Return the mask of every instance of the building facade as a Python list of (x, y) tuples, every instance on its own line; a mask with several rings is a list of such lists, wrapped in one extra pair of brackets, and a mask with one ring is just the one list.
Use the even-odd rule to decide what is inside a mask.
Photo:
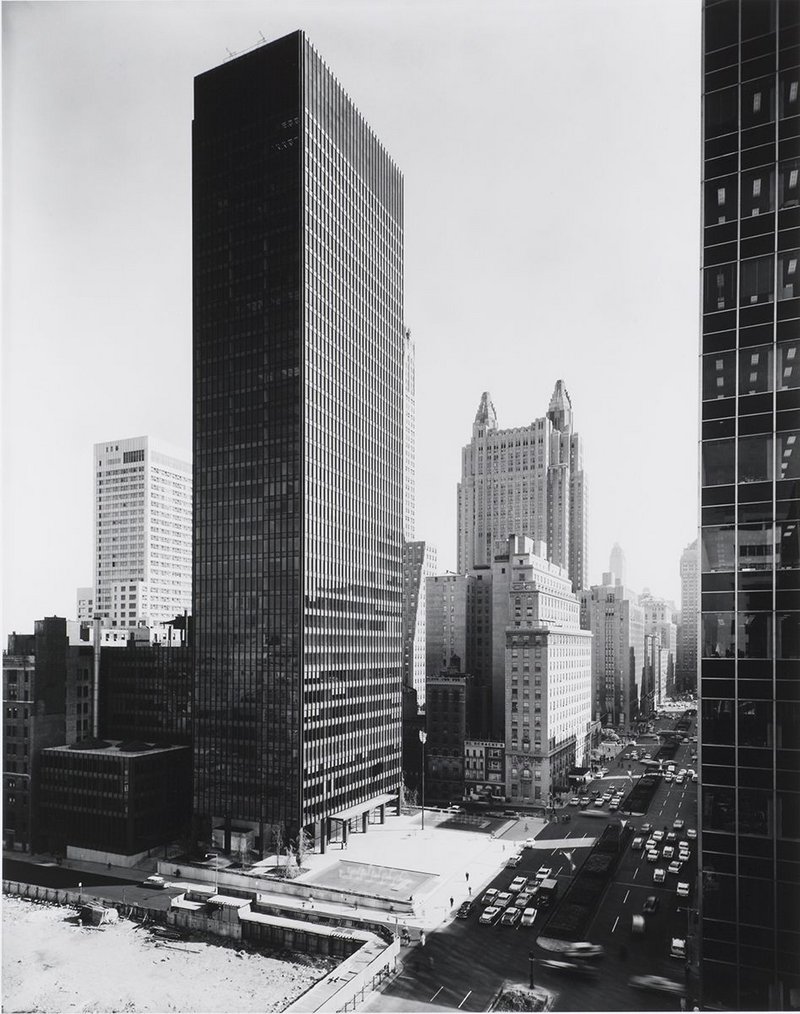
[(800, 806), (800, 703), (797, 678), (800, 667), (800, 202), (800, 7), (791, 0), (705, 0), (703, 7), (703, 86), (704, 118), (702, 317), (700, 358), (701, 414), (700, 861), (700, 964), (703, 1007), (780, 1011), (800, 1007)]
[(76, 594), (76, 619), (78, 622), (91, 623), (94, 617), (95, 591), (93, 587), (78, 587)]
[(585, 590), (581, 596), (581, 626), (592, 632), (592, 682), (593, 716), (605, 726), (628, 726), (638, 715), (643, 686), (644, 658), (644, 612), (635, 593), (616, 581), (613, 574), (603, 574), (603, 583)]
[(496, 554), (504, 552), (509, 535), (515, 534), (546, 543), (549, 560), (568, 570), (575, 591), (586, 585), (587, 551), (587, 483), (583, 465), (582, 439), (574, 432), (571, 401), (563, 381), (558, 380), (546, 415), (527, 426), (503, 431), (497, 428), (497, 416), (488, 391), (483, 393), (473, 425), (471, 442), (462, 450), (462, 474), (458, 489), (458, 571), (464, 575), (477, 567), (490, 565)]
[(194, 606), (196, 675), (193, 714), (197, 833), (207, 841), (213, 826), (228, 849), (234, 829), (250, 828), (263, 849), (278, 825), (290, 839), (307, 826), (324, 847), (333, 822), (398, 796), (401, 769), (403, 441), (403, 186), (401, 172), (301, 31), (245, 54), (196, 78), (193, 141), (194, 309)]
[(426, 711), (427, 741), (425, 746), (426, 780), (425, 798), (432, 802), (450, 803), (462, 800), (465, 790), (464, 774), (465, 762), (464, 746), (467, 736), (468, 703), (471, 678), (454, 667), (447, 671), (428, 675), (426, 693), (427, 706)]
[(676, 679), (676, 688), (680, 693), (695, 692), (697, 688), (697, 653), (698, 641), (700, 594), (698, 543), (696, 539), (683, 551), (680, 562), (681, 592), (681, 607), (677, 638)]
[(675, 691), (675, 672), (678, 638), (677, 611), (674, 602), (653, 596), (646, 588), (639, 598), (639, 604), (642, 609), (645, 635), (653, 637), (659, 649), (659, 654), (646, 655), (647, 660), (644, 684), (640, 693), (640, 711), (645, 715), (650, 714), (655, 706), (673, 695)]
[(415, 688), (420, 708), (425, 706), (426, 646), (427, 579), (435, 574), (437, 554), (434, 545), (421, 541), (404, 541), (403, 550), (403, 684)]
[(123, 628), (152, 623), (163, 623), (191, 609), (192, 551), (192, 467), (187, 454), (149, 436), (96, 444), (94, 448), (95, 524), (94, 611), (102, 617), (104, 625)]
[(489, 740), (467, 739), (464, 745), (464, 778), (465, 798), (488, 803), (501, 803), (506, 801), (505, 774), (505, 742), (501, 740)]

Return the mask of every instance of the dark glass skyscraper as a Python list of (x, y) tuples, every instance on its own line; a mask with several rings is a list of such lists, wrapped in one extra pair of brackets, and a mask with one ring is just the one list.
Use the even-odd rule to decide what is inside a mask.
[(194, 610), (197, 665), (194, 697), (195, 813), (202, 828), (224, 829), (226, 847), (233, 828), (251, 828), (266, 848), (277, 825), (290, 837), (306, 826), (319, 836), (397, 795), (400, 778), (403, 440), (403, 190), (401, 173), (303, 34), (297, 31), (197, 77), (193, 139), (194, 287)]
[(699, 933), (703, 1005), (736, 1009), (797, 1009), (800, 1005), (800, 540), (800, 191), (799, 6), (794, 0), (706, 0), (704, 7), (704, 215), (701, 376), (702, 395), (700, 692), (701, 696), (701, 888)]

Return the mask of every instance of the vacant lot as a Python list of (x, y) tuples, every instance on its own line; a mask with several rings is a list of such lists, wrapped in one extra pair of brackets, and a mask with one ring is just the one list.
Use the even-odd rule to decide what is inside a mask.
[(3, 1011), (8, 1012), (204, 1012), (265, 1012), (282, 1010), (336, 963), (297, 956), (285, 960), (230, 946), (220, 946), (202, 941), (158, 941), (148, 931), (126, 921), (100, 929), (77, 926), (71, 919), (75, 913), (70, 909), (36, 904), (7, 896), (3, 898)]

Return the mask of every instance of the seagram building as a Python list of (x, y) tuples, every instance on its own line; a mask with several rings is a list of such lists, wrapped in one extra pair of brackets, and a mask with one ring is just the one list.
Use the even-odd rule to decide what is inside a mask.
[(295, 32), (196, 77), (193, 134), (194, 387), (194, 609), (197, 663), (194, 695), (195, 813), (197, 834), (228, 848), (248, 830), (257, 849), (270, 848), (277, 831), (286, 842), (304, 827), (323, 848), (329, 837), (345, 837), (352, 821), (366, 822), (399, 793), (401, 738), (403, 434), (403, 175), (302, 32)]

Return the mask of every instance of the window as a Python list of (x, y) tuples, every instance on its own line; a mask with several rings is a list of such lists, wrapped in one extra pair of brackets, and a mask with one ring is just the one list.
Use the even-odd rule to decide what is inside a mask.
[(734, 308), (736, 296), (736, 264), (726, 264), (707, 268), (704, 273), (704, 312), (709, 313)]
[(738, 216), (737, 199), (737, 176), (730, 176), (710, 181), (705, 184), (705, 199), (704, 203), (705, 225), (710, 226), (735, 221)]
[(703, 486), (715, 486), (734, 482), (734, 467), (735, 447), (733, 437), (720, 440), (705, 441), (702, 446), (702, 480)]
[(703, 740), (705, 743), (719, 745), (734, 745), (734, 702), (729, 699), (707, 699), (702, 701)]
[(796, 249), (779, 253), (778, 258), (778, 300), (792, 299), (800, 295), (798, 268), (798, 262), (800, 258), (800, 250)]
[(772, 481), (772, 449), (773, 439), (771, 434), (754, 434), (740, 437), (738, 443), (739, 456), (738, 469), (738, 480), (741, 483), (767, 481)]
[(735, 390), (735, 383), (736, 363), (734, 351), (703, 356), (702, 372), (703, 376), (703, 400), (712, 400), (734, 396)]
[(735, 86), (718, 91), (708, 93), (705, 98), (705, 138), (717, 137), (735, 131), (738, 125), (738, 90)]
[(772, 615), (768, 613), (738, 613), (737, 617), (738, 635), (738, 657), (743, 658), (760, 658), (767, 659), (772, 657)]
[(798, 68), (793, 68), (780, 74), (779, 116), (783, 118), (798, 115), (800, 111), (800, 102), (798, 98)]
[(779, 343), (777, 347), (777, 390), (783, 390), (800, 388), (800, 341), (795, 340)]
[(776, 477), (781, 480), (800, 478), (800, 448), (798, 439), (800, 431), (788, 431), (776, 433)]
[(739, 527), (739, 558), (738, 567), (739, 571), (772, 570), (774, 554), (774, 544), (773, 527), (770, 522), (761, 524), (743, 525)]
[(734, 612), (715, 612), (713, 613), (704, 613), (702, 617), (702, 643), (701, 648), (703, 657), (720, 658), (734, 658), (735, 641)]
[(793, 207), (797, 207), (800, 202), (800, 187), (798, 183), (798, 175), (800, 171), (800, 159), (795, 159), (782, 162), (779, 169), (779, 200), (781, 209)]
[(733, 571), (735, 566), (735, 528), (732, 526), (720, 528), (704, 528), (702, 532), (702, 573), (708, 573)]
[(741, 191), (741, 206), (743, 218), (766, 214), (774, 211), (775, 187), (775, 174), (774, 167), (765, 167), (742, 174)]
[(774, 297), (774, 260), (773, 255), (742, 261), (740, 275), (740, 305), (744, 306), (772, 301)]
[(744, 349), (739, 352), (739, 394), (744, 395), (768, 393), (772, 390), (773, 354), (771, 345), (754, 348)]
[(741, 123), (742, 129), (767, 123), (775, 119), (775, 95), (774, 78), (770, 77), (742, 83)]
[(777, 569), (794, 569), (800, 567), (800, 524), (796, 521), (776, 524), (776, 536), (775, 543), (776, 565)]

